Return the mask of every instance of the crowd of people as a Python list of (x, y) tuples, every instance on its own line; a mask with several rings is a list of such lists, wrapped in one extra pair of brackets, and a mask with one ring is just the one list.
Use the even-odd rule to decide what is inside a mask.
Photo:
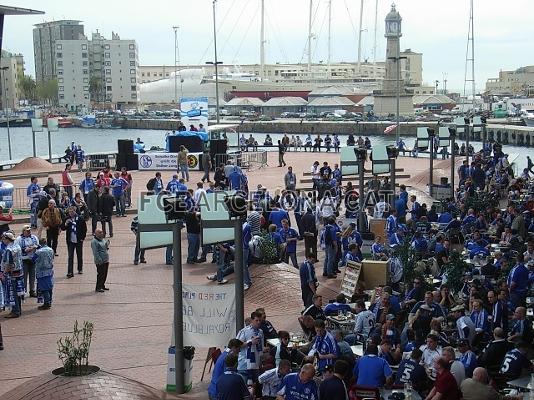
[[(298, 267), (304, 310), (297, 320), (303, 333), (276, 332), (265, 318), (264, 310), (252, 314), (245, 328), (228, 344), (226, 360), (218, 359), (209, 394), (212, 399), (243, 398), (251, 397), (269, 399), (354, 399), (383, 397), (395, 389), (420, 399), (473, 399), (502, 398), (508, 382), (534, 371), (532, 363), (534, 336), (532, 319), (534, 272), (534, 182), (528, 168), (516, 176), (500, 146), (495, 144), (472, 154), (457, 171), (459, 184), (451, 198), (438, 204), (423, 204), (402, 185), (394, 191), (388, 180), (373, 175), (360, 193), (353, 188), (349, 177), (342, 176), (337, 165), (315, 162), (310, 170), (314, 192), (296, 190), (297, 176), (289, 166), (283, 180), (285, 189), (273, 196), (260, 184), (252, 197), (253, 209), (244, 225), (256, 226), (249, 245), (249, 262), (270, 257), (268, 249), (262, 254), (261, 240), (271, 242), (275, 257)], [(359, 281), (351, 298), (339, 293), (324, 307), (315, 265), (320, 257), (323, 262), (323, 277), (334, 278), (349, 261), (359, 262), (369, 258), (388, 262), (388, 281), (378, 288), (367, 288)], [(368, 218), (385, 219), (384, 235), (371, 239), (361, 231), (368, 231)], [(357, 203), (360, 195), (366, 196), (365, 227), (353, 222), (360, 210), (349, 206)], [(303, 239), (305, 259), (298, 260), (296, 253)], [(236, 384), (230, 387), (222, 381), (231, 380)], [(522, 398), (509, 394), (506, 398)]]

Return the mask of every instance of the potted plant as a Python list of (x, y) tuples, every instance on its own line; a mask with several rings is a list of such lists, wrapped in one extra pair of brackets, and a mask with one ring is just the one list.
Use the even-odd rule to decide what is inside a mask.
[(89, 353), (94, 325), (90, 322), (84, 321), (83, 326), (80, 327), (76, 319), (73, 329), (72, 335), (61, 338), (57, 341), (58, 347), (58, 356), (64, 366), (53, 371), (54, 375), (73, 376), (82, 376), (91, 374), (99, 371), (99, 367), (89, 365)]

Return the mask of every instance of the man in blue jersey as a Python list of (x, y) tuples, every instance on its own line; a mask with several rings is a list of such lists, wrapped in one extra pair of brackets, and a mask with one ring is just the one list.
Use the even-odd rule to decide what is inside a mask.
[(266, 371), (258, 377), (259, 382), (262, 386), (262, 390), (263, 400), (275, 400), (281, 384), (283, 379), (291, 370), (291, 362), (286, 359), (280, 359), (278, 367), (273, 368)]
[(224, 372), (225, 368), (225, 360), (229, 354), (233, 354), (237, 355), (239, 352), (243, 343), (237, 339), (231, 339), (228, 344), (228, 347), (221, 353), (217, 359), (213, 368), (212, 374), (212, 378), (209, 385), (208, 390), (209, 400), (217, 400), (217, 382)]
[(410, 359), (404, 359), (399, 366), (396, 378), (395, 385), (402, 385), (408, 383), (410, 383), (416, 391), (420, 391), (425, 385), (427, 378), (426, 372), (423, 366), (421, 365), (422, 351), (416, 348), (411, 353)]
[(325, 315), (338, 315), (339, 311), (342, 311), (343, 313), (347, 313), (351, 311), (350, 305), (346, 304), (346, 299), (345, 294), (341, 293), (336, 296), (336, 298), (335, 302), (327, 304), (324, 310)]
[(528, 369), (532, 370), (533, 365), (531, 361), (527, 358), (527, 354), (529, 349), (529, 344), (525, 342), (521, 342), (517, 344), (516, 348), (508, 352), (503, 359), (502, 364), (500, 370), (500, 374), (504, 375), (511, 380), (515, 379), (521, 376), (523, 369)]
[(323, 269), (323, 275), (331, 279), (336, 279), (335, 270), (335, 261), (337, 254), (338, 244), (334, 217), (326, 218), (324, 231), (325, 259)]
[(474, 352), (470, 348), (469, 339), (460, 339), (458, 342), (458, 350), (460, 351), (461, 355), (458, 360), (463, 364), (465, 371), (465, 378), (471, 378), (474, 370), (477, 366), (477, 358)]
[(297, 247), (298, 233), (295, 229), (290, 227), (287, 219), (284, 219), (281, 221), (282, 227), (278, 232), (282, 239), (283, 243), (285, 243), (285, 257), (284, 262), (288, 263), (290, 258), (291, 259), (293, 266), (298, 269), (299, 267), (297, 260), (296, 253)]
[(289, 221), (289, 217), (288, 212), (278, 207), (275, 201), (271, 201), (271, 207), (272, 209), (269, 215), (269, 220), (268, 218), (269, 223), (274, 224), (276, 225), (277, 229), (282, 229), (282, 222), (284, 219), (288, 221)]
[(333, 365), (338, 356), (338, 348), (335, 339), (330, 332), (327, 331), (323, 320), (315, 320), (315, 326), (316, 336), (312, 346), (307, 356), (316, 356), (318, 359), (318, 371), (323, 372), (326, 365)]
[(30, 218), (31, 228), (37, 228), (37, 206), (39, 202), (39, 194), (41, 190), (40, 186), (38, 184), (38, 178), (32, 175), (30, 184), (27, 188), (27, 192), (28, 202), (30, 205), (31, 211)]
[(520, 253), (517, 257), (517, 263), (514, 267), (510, 272), (507, 279), (507, 283), (510, 290), (510, 298), (512, 303), (515, 307), (524, 305), (525, 300), (528, 288), (529, 272), (524, 263), (524, 255)]
[(251, 379), (255, 384), (258, 380), (259, 370), (261, 362), (260, 357), (263, 351), (264, 336), (262, 330), (260, 329), (262, 317), (260, 313), (255, 311), (251, 315), (251, 320), (250, 325), (246, 326), (238, 333), (237, 338), (243, 342), (239, 355), (238, 370), (245, 380)]
[(299, 373), (291, 373), (285, 376), (282, 382), (281, 387), (278, 393), (279, 398), (285, 400), (319, 400), (317, 385), (313, 379), (315, 375), (315, 367), (311, 364), (303, 364)]
[(249, 400), (251, 397), (249, 390), (242, 377), (236, 371), (238, 357), (234, 354), (229, 354), (225, 360), (226, 371), (221, 375), (216, 384), (217, 400)]
[(378, 357), (378, 347), (374, 344), (369, 344), (366, 349), (366, 353), (355, 365), (353, 371), (354, 376), (356, 379), (357, 385), (377, 388), (382, 387), (387, 383), (389, 383), (392, 379), (392, 371), (386, 360)]
[(114, 174), (114, 179), (111, 180), (111, 184), (112, 192), (115, 202), (115, 211), (117, 216), (125, 217), (125, 200), (124, 193), (127, 187), (128, 187), (128, 183), (125, 179), (121, 177), (119, 172), (117, 170)]

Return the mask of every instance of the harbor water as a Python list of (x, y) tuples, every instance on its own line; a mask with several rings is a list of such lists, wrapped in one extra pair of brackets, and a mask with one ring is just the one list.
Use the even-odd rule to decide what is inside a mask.
[[(157, 130), (129, 129), (98, 129), (76, 128), (61, 128), (56, 132), (51, 132), (52, 154), (61, 156), (72, 141), (82, 146), (86, 153), (112, 153), (117, 152), (117, 139), (128, 139), (135, 140), (139, 137), (144, 143), (147, 150), (154, 146), (164, 149), (167, 131)], [(30, 127), (10, 128), (12, 155), (12, 160), (20, 160), (33, 155), (32, 142), (32, 131)], [(515, 160), (519, 171), (526, 166), (526, 155), (534, 156), (533, 148), (503, 145), (504, 152), (510, 154), (510, 159)], [(36, 149), (37, 155), (44, 158), (48, 158), (48, 132), (36, 132)], [(0, 161), (9, 160), (7, 133), (7, 128), (0, 128)], [(382, 136), (368, 136), (373, 144), (395, 144), (395, 135)], [(228, 133), (229, 145), (237, 146), (238, 140), (237, 133)], [(257, 133), (253, 134), (259, 145), (263, 144), (266, 134)], [(405, 137), (404, 140), (408, 148), (412, 148), (415, 142), (415, 137)], [(283, 137), (283, 134), (270, 134), (274, 144)], [(347, 136), (340, 136), (341, 146), (346, 146)], [(473, 142), (476, 151), (481, 148), (481, 142)], [(276, 145), (272, 147), (269, 151), (277, 151)], [(301, 139), (304, 143), (305, 135), (300, 135)], [(246, 133), (244, 137), (248, 138), (250, 134)], [(464, 142), (458, 141), (459, 146)], [(320, 135), (324, 139), (325, 135)]]

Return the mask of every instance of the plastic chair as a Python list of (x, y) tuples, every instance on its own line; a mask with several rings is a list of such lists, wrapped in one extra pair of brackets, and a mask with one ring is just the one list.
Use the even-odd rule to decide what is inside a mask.
[(201, 378), (201, 381), (203, 381), (207, 364), (211, 361), (208, 372), (211, 372), (212, 367), (216, 362), (220, 355), (222, 354), (221, 349), (214, 347), (210, 347), (208, 350)]

